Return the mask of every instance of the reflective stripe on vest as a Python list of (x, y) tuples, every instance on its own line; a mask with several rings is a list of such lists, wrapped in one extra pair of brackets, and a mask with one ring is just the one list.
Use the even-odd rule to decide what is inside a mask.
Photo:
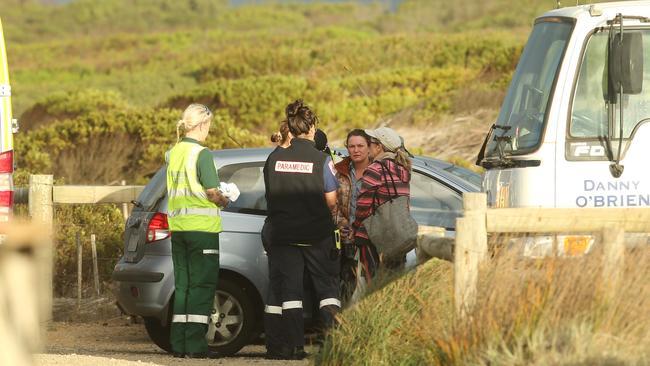
[(219, 206), (208, 200), (205, 190), (198, 180), (197, 165), (199, 154), (205, 147), (195, 143), (181, 141), (172, 148), (165, 156), (168, 161), (167, 174), (168, 210), (168, 222), (171, 231), (188, 231), (211, 232), (217, 233), (222, 230)]
[(220, 208), (181, 208), (168, 213), (168, 217), (176, 217), (184, 215), (200, 215), (214, 217), (220, 217)]
[(204, 192), (192, 192), (191, 190), (187, 189), (173, 189), (169, 191), (170, 195), (170, 196), (174, 196), (175, 198), (188, 196), (192, 196), (207, 199), (207, 194)]

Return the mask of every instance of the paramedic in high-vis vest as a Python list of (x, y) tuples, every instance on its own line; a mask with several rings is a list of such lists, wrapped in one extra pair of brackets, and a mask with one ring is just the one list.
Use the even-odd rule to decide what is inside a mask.
[(172, 244), (172, 257), (175, 280), (175, 292), (170, 340), (174, 357), (205, 358), (218, 358), (217, 354), (209, 350), (205, 336), (208, 328), (209, 318), (213, 305), (219, 270), (219, 233), (222, 229), (220, 211), (229, 201), (228, 196), (219, 190), (220, 184), (218, 176), (210, 150), (202, 145), (208, 135), (213, 115), (206, 106), (199, 104), (192, 104), (186, 108), (177, 126), (177, 137), (180, 141), (166, 154), (167, 170), (168, 220)]

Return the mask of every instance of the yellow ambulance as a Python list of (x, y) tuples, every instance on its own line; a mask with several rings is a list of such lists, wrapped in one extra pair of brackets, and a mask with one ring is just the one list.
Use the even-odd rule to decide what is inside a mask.
[(0, 227), (9, 221), (12, 213), (13, 205), (13, 195), (14, 191), (12, 174), (14, 169), (13, 132), (17, 127), (16, 122), (12, 119), (11, 100), (11, 88), (9, 82), (8, 66), (2, 24), (0, 19)]

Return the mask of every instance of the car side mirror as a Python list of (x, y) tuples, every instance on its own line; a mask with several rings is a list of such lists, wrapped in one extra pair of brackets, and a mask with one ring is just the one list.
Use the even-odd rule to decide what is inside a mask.
[(643, 45), (642, 34), (639, 32), (624, 32), (615, 34), (611, 39), (609, 46), (608, 68), (610, 83), (610, 97), (614, 97), (622, 89), (623, 94), (641, 94), (643, 87)]

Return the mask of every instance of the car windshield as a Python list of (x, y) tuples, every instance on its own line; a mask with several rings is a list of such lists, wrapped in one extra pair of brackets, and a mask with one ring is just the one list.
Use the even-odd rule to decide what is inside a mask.
[[(496, 125), (506, 127), (495, 130), (487, 145), (487, 156), (497, 156), (500, 150), (513, 155), (531, 152), (539, 145), (543, 130), (550, 98), (555, 81), (573, 26), (571, 21), (558, 18), (547, 18), (537, 22), (525, 47), (499, 114)], [(495, 139), (496, 136), (504, 136), (506, 139)]]

